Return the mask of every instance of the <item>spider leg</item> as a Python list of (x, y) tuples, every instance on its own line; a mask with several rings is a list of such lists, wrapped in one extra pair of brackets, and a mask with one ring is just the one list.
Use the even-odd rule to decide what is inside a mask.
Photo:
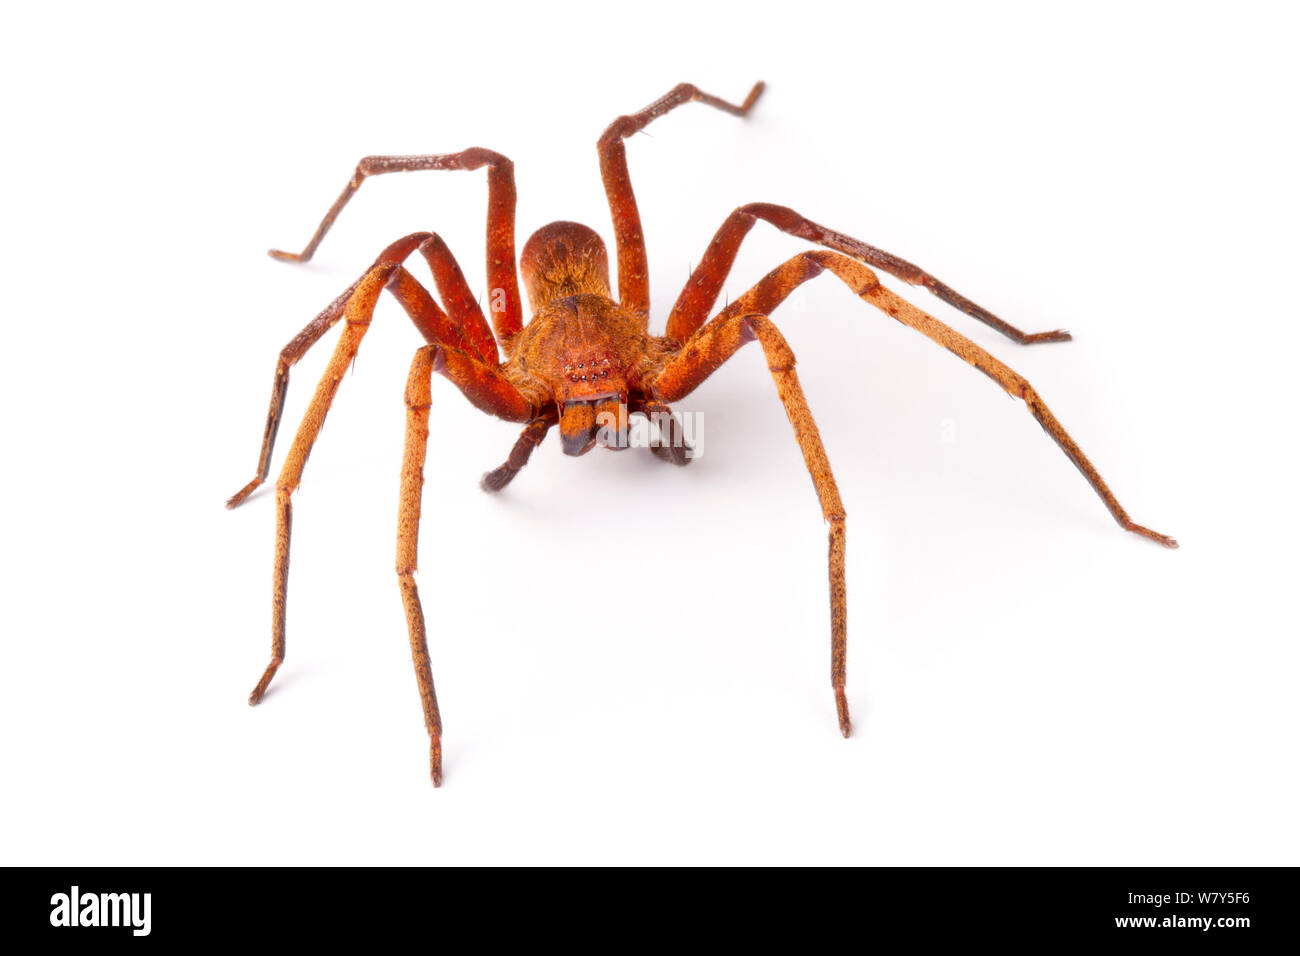
[(430, 268), (439, 294), (447, 310), (461, 329), (470, 351), (477, 355), (486, 364), (496, 366), (500, 358), (492, 329), (468, 284), (455, 258), (439, 236), (435, 234), (419, 247)]
[[(427, 340), (447, 343), (476, 355), (489, 365), (496, 365), (498, 359), (496, 345), (491, 332), (454, 258), (441, 238), (434, 234), (423, 232), (409, 235), (391, 244), (380, 254), (367, 272), (385, 263), (401, 263), (416, 250), (424, 256), (432, 272), (438, 292), (451, 315), (450, 320), (419, 284), (403, 269), (400, 274), (401, 288), (393, 290)], [(283, 348), (277, 360), (271, 396), (255, 477), (226, 502), (227, 509), (237, 507), (266, 480), (289, 383), (289, 371), (341, 316), (348, 301), (362, 280), (358, 279), (320, 313)]]
[(516, 194), (512, 160), (490, 150), (474, 147), (457, 153), (416, 156), (369, 156), (359, 161), (353, 175), (336, 201), (327, 212), (314, 235), (300, 254), (272, 249), (268, 254), (281, 261), (308, 262), (341, 211), (367, 177), (395, 172), (441, 170), (473, 170), (488, 166), (488, 198), (486, 263), (488, 284), (492, 298), (493, 325), (504, 350), (509, 355), (511, 341), (522, 327), (522, 311), (516, 271), (515, 244), (515, 222)]
[(851, 725), (845, 693), (846, 661), (845, 512), (822, 441), (795, 372), (795, 358), (784, 337), (765, 315), (750, 312), (721, 316), (707, 326), (669, 362), (651, 388), (661, 399), (681, 399), (746, 343), (758, 339), (817, 492), (824, 518), (828, 523), (830, 603), (831, 611), (831, 678), (840, 729), (845, 738), (850, 735)]
[(508, 456), (506, 462), (483, 475), (480, 484), (483, 491), (496, 492), (505, 488), (528, 462), (534, 449), (543, 441), (549, 430), (557, 422), (553, 410), (552, 413), (528, 423), (520, 435)]
[[(417, 684), (430, 743), (430, 774), (434, 787), (440, 786), (442, 778), (441, 755), (442, 728), (429, 657), (425, 620), (414, 575), (418, 562), (418, 534), (427, 446), (432, 371), (441, 371), (478, 405), (475, 395), (493, 395), (497, 414), (531, 415), (531, 407), (516, 407), (523, 397), (511, 401), (506, 388), (512, 388), (492, 370), (476, 363), (468, 355), (459, 360), (455, 351), (436, 344), (421, 347), (413, 358), (405, 391), (407, 413), (405, 445), (401, 475), (396, 560), (396, 569), (405, 612)], [(543, 416), (530, 422), (516, 448), (543, 422), (536, 445), (552, 422)]]
[[(389, 262), (375, 266), (358, 282), (342, 308), (345, 327), (302, 420), (276, 484), (277, 519), (273, 587), (272, 653), (270, 662), (249, 697), (250, 706), (259, 702), (284, 658), (287, 583), (292, 512), (291, 495), (299, 485), (304, 467), (347, 368), (353, 361), (372, 318), (379, 297), (385, 287), (405, 271), (397, 263)], [(527, 421), (535, 416), (531, 403), (497, 369), (484, 365), (478, 358), (456, 348), (438, 345), (431, 354), (432, 368), (451, 380), (477, 408), (509, 420)], [(400, 300), (405, 291), (400, 283), (394, 289)], [(409, 312), (415, 307), (403, 301)]]
[(943, 301), (989, 326), (1019, 344), (1070, 341), (1071, 335), (1063, 330), (1026, 334), (960, 294), (922, 269), (890, 253), (812, 222), (791, 208), (763, 203), (741, 206), (731, 213), (717, 232), (703, 258), (695, 269), (674, 306), (667, 323), (667, 334), (681, 343), (686, 341), (706, 320), (732, 267), (742, 241), (760, 218), (784, 232), (822, 245), (878, 268), (909, 284), (923, 286)]
[(438, 346), (425, 346), (418, 350), (412, 362), (405, 392), (407, 412), (405, 445), (401, 475), (397, 543), (396, 570), (408, 627), (408, 634), (425, 723), (430, 740), (430, 774), (434, 787), (441, 785), (441, 740), (442, 728), (433, 680), (427, 642), (425, 621), (414, 575), (417, 568), (418, 534), (422, 494), (424, 464), (426, 460), (429, 410), (431, 406), (431, 374)]
[(1013, 397), (1022, 399), (1040, 424), (1081, 472), (1121, 527), (1170, 547), (1178, 547), (1174, 539), (1133, 522), (1101, 476), (1028, 381), (973, 342), (880, 284), (874, 273), (859, 262), (831, 252), (816, 251), (799, 254), (771, 272), (693, 336), (683, 353), (700, 353), (699, 360), (689, 363), (676, 358), (667, 365), (655, 387), (676, 394), (687, 394), (727, 356), (713, 359), (704, 347), (709, 329), (729, 318), (753, 312), (769, 313), (802, 283), (827, 270), (833, 273), (862, 299), (931, 339), (989, 376)]
[(276, 491), (277, 511), (273, 589), (272, 653), (269, 664), (249, 697), (249, 705), (258, 704), (284, 658), (287, 580), (292, 510), (290, 498), (299, 483), (305, 463), (348, 365), (352, 362), (371, 320), (376, 303), (387, 281), (398, 267), (392, 263), (375, 267), (359, 280), (344, 302), (342, 312), (345, 317), (345, 328), (304, 416), (278, 479)]
[(743, 103), (738, 106), (701, 91), (691, 84), (680, 84), (660, 99), (634, 114), (619, 117), (610, 124), (597, 143), (602, 177), (614, 224), (617, 249), (619, 298), (622, 305), (633, 311), (649, 314), (649, 281), (647, 257), (639, 213), (631, 183), (623, 140), (646, 127), (652, 121), (684, 103), (697, 101), (737, 116), (745, 116), (765, 87), (760, 81), (753, 87)]

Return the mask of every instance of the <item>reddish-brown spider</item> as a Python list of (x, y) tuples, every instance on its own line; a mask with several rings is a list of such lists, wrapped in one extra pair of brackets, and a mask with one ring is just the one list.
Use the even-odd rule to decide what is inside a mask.
[[(573, 222), (544, 225), (526, 241), (519, 261), (533, 314), (525, 326), (516, 270), (514, 164), (500, 154), (479, 147), (443, 155), (364, 158), (302, 253), (270, 252), (277, 260), (308, 261), (342, 209), (367, 176), (400, 171), (488, 169), (486, 268), (493, 303), (491, 328), (450, 252), (436, 233), (413, 233), (388, 246), (365, 273), (292, 339), (280, 354), (255, 478), (226, 502), (233, 509), (266, 479), (288, 384), (289, 369), (342, 316), (345, 328), (301, 423), (276, 485), (277, 530), (273, 579), (272, 657), (248, 702), (258, 704), (283, 659), (292, 494), (341, 380), (356, 354), (383, 289), (393, 293), (429, 344), (416, 351), (406, 388), (407, 424), (401, 479), (396, 566), (430, 746), (433, 785), (441, 784), (441, 726), (414, 572), (433, 371), (450, 379), (477, 408), (525, 427), (504, 464), (483, 476), (482, 488), (497, 492), (511, 481), (552, 426), (558, 423), (565, 454), (580, 456), (598, 444), (626, 448), (627, 412), (643, 414), (661, 423), (650, 444), (656, 456), (681, 465), (690, 461), (668, 403), (683, 399), (746, 343), (758, 340), (814, 483), (829, 530), (832, 683), (841, 733), (851, 733), (845, 688), (846, 657), (845, 513), (824, 449), (794, 370), (795, 357), (769, 315), (797, 286), (828, 270), (862, 299), (951, 351), (1026, 403), (1033, 416), (1078, 467), (1122, 527), (1174, 548), (1176, 541), (1133, 522), (1086, 457), (1026, 380), (980, 347), (880, 284), (870, 265), (931, 293), (1021, 344), (1069, 340), (1066, 331), (1024, 334), (905, 260), (810, 221), (790, 208), (762, 203), (740, 206), (725, 219), (668, 316), (664, 336), (650, 335), (648, 261), (622, 140), (681, 104), (696, 101), (744, 117), (764, 89), (759, 82), (739, 107), (683, 83), (642, 111), (616, 119), (598, 140), (599, 163), (614, 223), (618, 273), (618, 301), (611, 295), (606, 249), (595, 231)], [(710, 319), (710, 314), (743, 239), (758, 220), (833, 251), (806, 251), (784, 263)], [(414, 251), (426, 258), (443, 305), (439, 305), (402, 264)]]

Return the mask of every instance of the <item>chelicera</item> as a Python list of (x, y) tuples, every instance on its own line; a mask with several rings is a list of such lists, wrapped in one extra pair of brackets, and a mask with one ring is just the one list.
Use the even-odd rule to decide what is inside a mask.
[[(310, 403), (276, 483), (276, 523), (271, 660), (248, 700), (257, 705), (284, 659), (286, 595), (293, 493), (344, 373), (355, 356), (384, 289), (397, 299), (428, 343), (415, 353), (405, 391), (407, 423), (401, 478), (396, 567), (430, 746), (430, 773), (435, 786), (441, 783), (441, 725), (414, 571), (433, 372), (446, 377), (479, 409), (525, 427), (505, 462), (483, 476), (482, 488), (498, 492), (516, 476), (552, 426), (558, 426), (564, 453), (580, 456), (596, 445), (626, 448), (628, 414), (642, 414), (656, 421), (649, 448), (659, 458), (682, 466), (692, 459), (670, 404), (686, 397), (746, 343), (758, 342), (812, 479), (828, 529), (831, 626), (831, 679), (840, 730), (847, 738), (851, 728), (845, 689), (846, 661), (845, 512), (820, 437), (796, 375), (794, 354), (769, 316), (796, 287), (827, 271), (861, 299), (954, 353), (1020, 400), (1078, 468), (1123, 528), (1174, 548), (1176, 541), (1135, 523), (1029, 382), (979, 346), (880, 284), (873, 268), (926, 290), (1020, 344), (1067, 341), (1068, 332), (1023, 333), (907, 261), (813, 222), (790, 208), (763, 203), (744, 205), (727, 216), (668, 315), (663, 336), (649, 333), (649, 280), (646, 250), (626, 160), (624, 140), (681, 104), (696, 101), (738, 116), (746, 115), (764, 89), (760, 82), (738, 106), (684, 84), (637, 113), (617, 118), (598, 140), (599, 164), (614, 224), (618, 293), (612, 293), (605, 244), (591, 228), (572, 222), (552, 222), (529, 237), (518, 260), (532, 315), (526, 324), (516, 267), (514, 164), (504, 156), (481, 147), (443, 155), (364, 158), (302, 253), (270, 252), (277, 260), (308, 261), (346, 203), (368, 176), (401, 171), (488, 169), (486, 268), (490, 297), (490, 326), (451, 252), (436, 234), (421, 231), (388, 245), (368, 270), (293, 338), (280, 354), (255, 478), (226, 502), (235, 508), (266, 480), (292, 366), (341, 318), (344, 330)], [(712, 312), (744, 237), (759, 220), (819, 246), (789, 259), (716, 314)], [(428, 264), (442, 305), (404, 267), (418, 252)]]

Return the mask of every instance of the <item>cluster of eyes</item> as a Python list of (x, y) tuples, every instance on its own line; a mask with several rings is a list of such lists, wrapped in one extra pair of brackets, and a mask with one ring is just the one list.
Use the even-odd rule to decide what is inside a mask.
[[(604, 368), (600, 369), (598, 374), (595, 363), (592, 363), (592, 369), (590, 373), (581, 375), (574, 373), (569, 376), (571, 382), (588, 381), (594, 381), (598, 378), (607, 378), (609, 373), (609, 368)], [(610, 361), (607, 357), (601, 364), (604, 366), (610, 366)], [(579, 363), (577, 366), (578, 371), (584, 369), (586, 363)]]

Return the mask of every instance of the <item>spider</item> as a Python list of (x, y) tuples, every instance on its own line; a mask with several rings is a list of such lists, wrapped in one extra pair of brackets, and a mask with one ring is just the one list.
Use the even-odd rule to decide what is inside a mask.
[[(655, 423), (649, 444), (656, 457), (680, 466), (692, 459), (670, 404), (686, 397), (745, 344), (757, 340), (791, 424), (828, 525), (831, 628), (831, 680), (840, 731), (849, 737), (851, 726), (846, 694), (845, 512), (824, 448), (795, 372), (795, 357), (770, 315), (799, 285), (827, 271), (843, 282), (856, 296), (949, 350), (1019, 399), (1083, 474), (1121, 527), (1173, 548), (1177, 541), (1133, 522), (1101, 477), (1028, 381), (976, 344), (880, 284), (873, 267), (935, 296), (1020, 344), (1069, 341), (1068, 331), (1025, 334), (902, 258), (820, 225), (789, 208), (760, 202), (741, 206), (726, 217), (669, 313), (664, 335), (650, 335), (647, 255), (623, 141), (678, 106), (695, 101), (744, 118), (765, 88), (760, 81), (738, 106), (683, 83), (639, 112), (617, 118), (598, 140), (599, 164), (615, 230), (618, 298), (611, 291), (606, 249), (596, 231), (574, 222), (554, 222), (539, 229), (524, 243), (519, 262), (533, 317), (525, 324), (516, 268), (514, 164), (503, 155), (480, 147), (443, 155), (364, 157), (302, 253), (270, 250), (276, 260), (309, 261), (347, 202), (369, 176), (402, 171), (487, 169), (486, 271), (491, 293), (490, 326), (449, 249), (435, 233), (417, 232), (388, 245), (367, 271), (299, 332), (279, 354), (255, 478), (226, 502), (234, 509), (266, 480), (292, 367), (328, 329), (344, 319), (342, 335), (304, 415), (277, 481), (271, 660), (248, 698), (251, 706), (260, 701), (285, 657), (286, 595), (293, 494), (345, 371), (353, 360), (384, 289), (395, 297), (428, 343), (415, 352), (405, 390), (406, 430), (400, 489), (396, 568), (430, 747), (430, 773), (434, 787), (442, 784), (441, 723), (427, 647), (425, 622), (414, 576), (433, 372), (445, 376), (480, 410), (525, 426), (505, 462), (482, 477), (482, 489), (495, 493), (509, 484), (553, 426), (558, 425), (564, 454), (580, 457), (596, 445), (627, 448), (628, 414), (644, 415)], [(790, 258), (715, 315), (710, 315), (745, 236), (759, 220), (821, 247)], [(405, 269), (404, 262), (416, 251), (428, 262), (442, 305)]]

